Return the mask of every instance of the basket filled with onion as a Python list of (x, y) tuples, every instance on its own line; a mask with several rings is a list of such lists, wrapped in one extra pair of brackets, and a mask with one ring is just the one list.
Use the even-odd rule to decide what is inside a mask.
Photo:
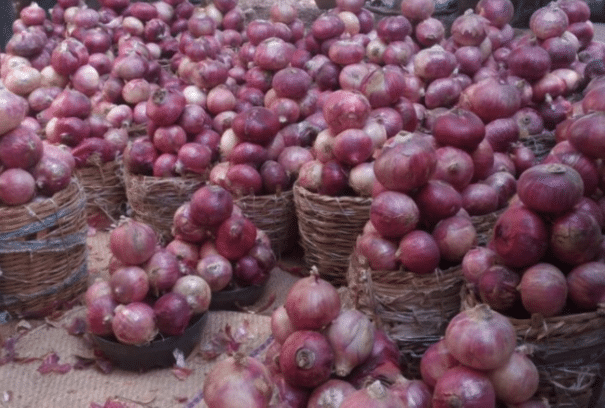
[(596, 198), (584, 196), (585, 184), (579, 173), (571, 167), (560, 163), (547, 163), (534, 166), (522, 173), (517, 184), (517, 200), (513, 201), (497, 220), (488, 246), (471, 250), (465, 257), (462, 266), (466, 284), (462, 290), (462, 309), (467, 310), (482, 302), (507, 316), (515, 328), (518, 342), (531, 347), (530, 358), (538, 368), (540, 382), (538, 395), (546, 398), (551, 406), (594, 406), (598, 398), (604, 366), (604, 294), (605, 266), (602, 252), (604, 217)]

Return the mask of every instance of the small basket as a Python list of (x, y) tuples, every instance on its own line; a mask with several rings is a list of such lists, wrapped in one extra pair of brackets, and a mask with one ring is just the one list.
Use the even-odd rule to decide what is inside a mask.
[[(548, 399), (550, 407), (596, 407), (601, 394), (604, 389), (605, 359), (605, 325), (603, 304), (597, 311), (543, 318), (538, 314), (526, 319), (509, 318), (515, 329), (519, 343), (528, 346), (531, 352), (530, 357), (538, 369), (540, 382), (536, 396)], [(462, 310), (472, 308), (480, 302), (469, 285), (464, 285), (461, 292)]]
[(243, 196), (234, 199), (234, 204), (241, 208), (243, 215), (252, 221), (256, 227), (265, 232), (269, 237), (273, 251), (278, 256), (292, 247), (297, 240), (297, 226), (293, 194), (292, 189), (274, 194), (256, 196), (252, 195)]
[(86, 241), (88, 228), (85, 209), (86, 197), (83, 189), (76, 178), (72, 178), (71, 182), (66, 188), (49, 198), (37, 199), (25, 205), (17, 206), (0, 206), (0, 308), (18, 316), (42, 317), (53, 312), (64, 304), (71, 302), (87, 288), (87, 245)]
[(352, 196), (346, 196), (334, 197), (313, 193), (295, 184), (293, 188), (296, 213), (301, 245), (304, 251), (304, 262), (308, 268), (316, 266), (321, 276), (337, 286), (345, 285), (349, 259), (353, 251), (357, 236), (362, 233), (364, 226), (369, 219), (369, 213), (372, 199)]
[(477, 232), (477, 246), (485, 246), (490, 240), (492, 236), (494, 226), (499, 217), (506, 209), (506, 207), (498, 210), (484, 215), (471, 216), (471, 221)]
[(208, 175), (203, 175), (176, 177), (157, 177), (131, 174), (126, 168), (124, 174), (127, 201), (132, 213), (132, 217), (136, 220), (150, 225), (157, 233), (159, 237), (165, 243), (172, 239), (171, 229), (175, 212), (181, 205), (190, 200), (194, 192), (205, 184), (208, 179)]
[(110, 162), (96, 164), (76, 169), (75, 173), (79, 180), (83, 188), (87, 198), (87, 202), (86, 211), (89, 224), (94, 227), (101, 228), (108, 227), (119, 220), (120, 216), (125, 214), (127, 200), (125, 191), (124, 180), (122, 173), (122, 158), (120, 157), (115, 160)]
[(354, 251), (351, 257), (347, 275), (349, 292), (355, 308), (365, 313), (397, 343), (401, 353), (401, 365), (405, 376), (409, 379), (420, 379), (419, 363), (425, 350), (440, 339), (449, 322), (460, 310), (460, 289), (464, 281), (460, 265), (444, 269), (437, 268), (433, 274), (422, 275), (400, 269), (392, 271), (371, 270), (365, 257)]
[(540, 134), (535, 135), (531, 135), (525, 138), (521, 138), (523, 145), (531, 149), (535, 155), (536, 159), (536, 164), (541, 163), (546, 157), (549, 153), (552, 148), (556, 145), (556, 141), (555, 136), (553, 132), (546, 131)]

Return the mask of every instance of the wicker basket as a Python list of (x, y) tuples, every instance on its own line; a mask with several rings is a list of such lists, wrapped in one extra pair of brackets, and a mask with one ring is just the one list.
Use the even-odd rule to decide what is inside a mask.
[(365, 313), (398, 344), (401, 354), (401, 363), (404, 375), (410, 379), (420, 379), (419, 362), (426, 349), (441, 338), (448, 323), (460, 310), (460, 289), (463, 283), (460, 265), (444, 269), (436, 269), (434, 274), (422, 275), (402, 270), (390, 271), (371, 270), (364, 256), (355, 252), (351, 255), (347, 276), (349, 293), (355, 307)]
[(556, 145), (556, 141), (554, 133), (547, 131), (541, 134), (533, 135), (521, 139), (523, 145), (529, 148), (534, 152), (536, 159), (536, 164), (541, 163), (546, 157), (549, 153), (552, 148)]
[(108, 227), (119, 220), (120, 216), (125, 214), (127, 201), (122, 172), (122, 159), (118, 158), (110, 162), (93, 165), (77, 169), (75, 173), (80, 181), (86, 195), (87, 201), (86, 211), (89, 224), (94, 227), (101, 228)]
[(308, 269), (316, 265), (321, 276), (337, 286), (345, 285), (349, 259), (353, 251), (356, 239), (369, 219), (369, 212), (372, 199), (368, 198), (344, 196), (334, 197), (313, 193), (295, 184), (293, 188), (295, 206), (301, 246), (304, 251), (304, 261)]
[(298, 234), (297, 229), (297, 223), (295, 213), (295, 208), (292, 189), (287, 191), (275, 194), (258, 196), (252, 195), (245, 196), (234, 199), (234, 204), (241, 208), (244, 216), (251, 220), (259, 229), (265, 231), (269, 238), (274, 252), (277, 256), (288, 250), (296, 243)]
[(154, 228), (161, 240), (165, 243), (172, 239), (171, 229), (175, 211), (184, 203), (189, 201), (194, 192), (206, 183), (208, 175), (176, 177), (156, 177), (130, 174), (125, 168), (124, 177), (127, 201), (134, 219), (147, 224)]
[(494, 226), (499, 217), (506, 209), (506, 206), (505, 208), (483, 215), (471, 216), (471, 221), (477, 232), (477, 246), (485, 246), (490, 240), (492, 236)]
[[(605, 326), (604, 305), (596, 311), (545, 318), (535, 315), (528, 319), (509, 318), (515, 328), (519, 343), (528, 346), (531, 352), (531, 358), (537, 367), (540, 375), (540, 384), (536, 396), (546, 398), (551, 407), (595, 407), (604, 388), (605, 360)], [(479, 302), (470, 286), (464, 285), (461, 292), (462, 309), (474, 308)]]
[(70, 302), (87, 288), (87, 248), (86, 239), (88, 230), (85, 207), (86, 197), (83, 189), (77, 179), (73, 178), (69, 185), (63, 190), (51, 197), (19, 206), (0, 206), (0, 310), (6, 310), (18, 316), (43, 316), (53, 312), (63, 304)]

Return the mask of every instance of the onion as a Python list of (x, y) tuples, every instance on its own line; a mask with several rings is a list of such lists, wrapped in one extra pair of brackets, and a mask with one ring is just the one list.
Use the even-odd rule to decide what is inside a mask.
[(597, 158), (604, 159), (605, 141), (605, 117), (604, 112), (593, 112), (585, 115), (575, 120), (570, 126), (568, 130), (568, 139), (573, 146), (580, 152), (592, 158)]
[(505, 313), (518, 302), (520, 297), (517, 288), (520, 281), (520, 276), (512, 270), (502, 265), (492, 265), (485, 270), (478, 278), (476, 287), (480, 296), (482, 302), (488, 305), (495, 311)]
[(483, 139), (485, 135), (485, 127), (480, 118), (472, 112), (467, 110), (455, 109), (444, 114), (438, 117), (434, 125), (432, 133), (437, 142), (443, 144), (469, 151), (473, 151)]
[(169, 126), (174, 124), (180, 116), (185, 108), (186, 102), (182, 92), (175, 89), (170, 89), (160, 88), (152, 93), (147, 101), (146, 110), (146, 114), (153, 123), (158, 126)]
[(204, 279), (196, 275), (185, 275), (176, 280), (171, 292), (179, 293), (185, 297), (192, 313), (193, 314), (199, 314), (208, 310), (211, 299), (211, 289)]
[(33, 199), (36, 193), (36, 182), (33, 176), (28, 171), (18, 168), (13, 168), (11, 169), (6, 169), (0, 173), (0, 201), (5, 205), (13, 206), (26, 204)]
[(439, 78), (444, 78), (450, 76), (457, 65), (457, 60), (454, 54), (444, 49), (444, 48), (437, 44), (429, 48), (426, 48), (421, 50), (413, 56), (413, 63), (414, 73), (422, 79), (426, 81), (430, 81)]
[(193, 274), (199, 258), (199, 245), (192, 243), (176, 238), (175, 238), (166, 245), (166, 249), (174, 254), (178, 259), (180, 271), (183, 274)]
[(462, 202), (462, 206), (470, 216), (485, 215), (493, 212), (498, 209), (499, 200), (498, 193), (492, 186), (481, 183), (471, 183), (462, 190), (461, 194)]
[(470, 86), (463, 91), (460, 97), (459, 104), (463, 108), (471, 111), (487, 123), (499, 118), (504, 118), (513, 116), (521, 107), (521, 95), (516, 86), (510, 84), (506, 81), (493, 78), (487, 78)]
[(408, 192), (423, 185), (428, 182), (435, 170), (437, 165), (437, 160), (436, 153), (431, 143), (427, 138), (414, 134), (409, 137), (407, 137), (400, 143), (384, 147), (374, 162), (374, 170), (377, 180), (388, 189), (403, 192)]
[(472, 284), (475, 289), (477, 288), (478, 280), (487, 269), (500, 263), (501, 261), (499, 257), (495, 251), (487, 247), (476, 247), (469, 250), (462, 260), (462, 273), (467, 282)]
[(129, 143), (125, 149), (123, 156), (126, 169), (133, 174), (152, 175), (152, 168), (158, 154), (152, 142), (146, 135), (135, 139)]
[(119, 260), (128, 265), (138, 265), (143, 263), (149, 259), (154, 253), (157, 242), (157, 237), (155, 232), (149, 225), (130, 219), (125, 219), (115, 228), (111, 231), (109, 241), (111, 253), (119, 259)]
[(284, 306), (279, 306), (272, 312), (270, 324), (272, 334), (274, 338), (278, 343), (282, 345), (289, 336), (297, 330), (295, 328), (291, 322)]
[(427, 348), (422, 355), (419, 366), (420, 370), (420, 374), (423, 380), (429, 387), (434, 388), (437, 382), (447, 370), (459, 365), (459, 363), (448, 351), (444, 338), (441, 338), (440, 340), (434, 343)]
[(247, 254), (236, 261), (235, 267), (233, 273), (236, 282), (242, 286), (260, 285), (266, 282), (268, 278), (269, 271), (263, 268), (262, 267), (258, 260), (249, 254)]
[(423, 408), (431, 406), (432, 395), (432, 391), (428, 385), (422, 380), (409, 380), (403, 379), (396, 382), (390, 386), (390, 390), (400, 398), (406, 408)]
[(439, 221), (432, 231), (432, 235), (437, 244), (440, 251), (441, 259), (455, 263), (460, 263), (467, 252), (477, 245), (477, 233), (475, 228), (471, 221), (465, 217), (456, 215)]
[(318, 189), (319, 194), (330, 196), (339, 196), (346, 193), (348, 186), (348, 180), (347, 169), (341, 164), (335, 160), (330, 160), (322, 165), (320, 177), (320, 185)]
[(374, 336), (374, 326), (367, 316), (357, 310), (350, 309), (348, 310), (342, 310), (338, 316), (332, 321), (326, 332), (326, 337), (334, 352), (335, 358), (334, 364), (336, 374), (341, 377), (347, 376), (353, 369), (368, 358), (372, 352)]
[(447, 145), (436, 149), (437, 164), (435, 172), (432, 178), (444, 181), (452, 185), (456, 190), (461, 191), (471, 182), (474, 175), (474, 164), (470, 155), (466, 152), (460, 149)]
[(506, 152), (512, 144), (518, 141), (519, 137), (519, 127), (515, 119), (510, 117), (511, 118), (499, 118), (490, 122), (485, 125), (485, 138), (489, 143), (495, 152)]
[(70, 166), (66, 161), (59, 159), (46, 156), (43, 155), (32, 171), (39, 193), (46, 196), (51, 197), (56, 193), (67, 187), (71, 181), (72, 171)]
[(277, 159), (277, 162), (282, 165), (285, 169), (292, 177), (297, 178), (303, 165), (308, 162), (312, 161), (314, 158), (309, 148), (297, 146), (287, 146), (282, 150)]
[(219, 186), (213, 185), (206, 185), (195, 191), (192, 197), (190, 206), (193, 220), (200, 225), (207, 227), (217, 226), (227, 219), (232, 214), (233, 206), (233, 200), (231, 194), (225, 189)]
[(405, 234), (400, 241), (396, 255), (404, 267), (409, 271), (419, 274), (428, 274), (434, 271), (439, 265), (441, 257), (439, 246), (432, 235), (422, 230), (415, 230)]
[(149, 305), (142, 302), (135, 302), (125, 305), (118, 305), (114, 312), (114, 316), (112, 320), (112, 329), (115, 336), (119, 342), (129, 345), (143, 345), (152, 341), (156, 336), (158, 331), (155, 324), (154, 317), (154, 311)]
[(267, 108), (261, 107), (253, 107), (236, 115), (232, 122), (232, 128), (239, 139), (245, 141), (262, 144), (267, 144), (276, 134), (280, 128), (280, 123), (277, 115)]
[(331, 93), (328, 97), (323, 107), (323, 115), (330, 129), (335, 135), (347, 129), (355, 128), (356, 129), (362, 129), (367, 120), (371, 110), (369, 102), (362, 94), (355, 92), (343, 90), (339, 90)]
[(531, 15), (529, 22), (529, 27), (535, 36), (540, 39), (547, 39), (547, 38), (560, 36), (567, 28), (569, 24), (569, 20), (567, 14), (554, 2), (538, 9)]
[(553, 265), (546, 263), (538, 263), (525, 270), (522, 274), (520, 284), (518, 288), (520, 292), (521, 300), (526, 311), (532, 314), (538, 313), (545, 317), (550, 317), (559, 315), (564, 309), (567, 299), (567, 281), (563, 272)]
[(594, 217), (587, 213), (573, 210), (555, 219), (552, 223), (549, 249), (556, 259), (570, 265), (577, 265), (594, 260), (600, 251), (603, 238), (601, 232), (601, 228)]
[(332, 378), (312, 390), (307, 403), (307, 408), (339, 408), (344, 399), (357, 390), (352, 384), (343, 380)]
[(32, 130), (23, 126), (20, 126), (2, 135), (0, 142), (0, 161), (4, 168), (13, 168), (32, 169), (38, 163), (42, 156), (43, 152), (43, 146), (41, 138)]
[(459, 96), (462, 91), (462, 88), (459, 82), (453, 77), (448, 77), (446, 78), (439, 78), (433, 81), (427, 86), (424, 98), (425, 106), (429, 109), (440, 107), (452, 107), (458, 100)]
[(307, 329), (311, 330), (315, 330), (323, 328), (336, 318), (339, 314), (341, 306), (339, 295), (333, 286), (319, 276), (317, 270), (312, 269), (311, 275), (307, 277), (299, 279), (290, 289), (286, 296), (284, 304), (290, 319), (294, 326), (299, 330)]
[(196, 274), (203, 278), (208, 284), (212, 292), (220, 291), (227, 287), (233, 276), (233, 267), (229, 260), (218, 254), (210, 254), (200, 258), (196, 267)]
[(110, 278), (109, 283), (112, 290), (112, 294), (115, 300), (120, 303), (125, 304), (136, 301), (142, 301), (147, 296), (149, 289), (149, 281), (145, 270), (137, 266), (125, 266), (115, 271)]
[(96, 298), (87, 303), (86, 315), (85, 318), (87, 326), (87, 331), (95, 335), (102, 336), (109, 336), (113, 334), (112, 325), (112, 320), (114, 316), (114, 311), (118, 304), (110, 295), (104, 295)]
[(479, 46), (486, 37), (487, 35), (487, 28), (489, 21), (479, 14), (474, 13), (473, 9), (468, 9), (464, 14), (457, 17), (453, 22), (450, 30), (451, 36), (456, 43), (461, 46)]
[(436, 44), (440, 44), (445, 36), (445, 27), (442, 22), (442, 21), (432, 17), (430, 17), (419, 22), (415, 27), (415, 38), (422, 46), (427, 47), (431, 47)]
[(358, 407), (375, 408), (391, 408), (404, 407), (404, 404), (395, 392), (390, 389), (385, 387), (378, 379), (371, 384), (348, 395), (342, 402), (340, 407), (345, 408), (354, 408)]
[(483, 370), (495, 369), (505, 364), (514, 350), (516, 343), (516, 332), (510, 320), (504, 316), (494, 311), (488, 305), (480, 304), (471, 309), (460, 312), (450, 321), (445, 332), (445, 341), (449, 353), (461, 363), (472, 368)]
[(280, 367), (282, 373), (288, 383), (294, 386), (313, 388), (320, 385), (329, 379), (334, 361), (334, 354), (330, 344), (325, 336), (318, 332), (309, 330), (299, 330), (291, 334), (282, 345), (279, 359)]
[(367, 259), (369, 266), (372, 270), (382, 270), (389, 271), (397, 269), (397, 258), (396, 256), (397, 246), (393, 241), (384, 238), (377, 234), (363, 234), (357, 239), (356, 248), (359, 253)]
[(153, 255), (147, 260), (143, 266), (143, 268), (147, 275), (149, 286), (153, 293), (157, 296), (170, 290), (180, 276), (179, 265), (177, 258), (173, 253), (165, 249), (160, 249), (155, 251)]
[(372, 194), (373, 185), (376, 180), (373, 169), (374, 163), (372, 162), (363, 162), (353, 167), (350, 171), (348, 181), (349, 186), (360, 196), (365, 197), (370, 197)]
[(370, 136), (365, 131), (357, 129), (348, 129), (336, 134), (333, 143), (333, 153), (338, 161), (347, 165), (354, 166), (362, 163), (369, 159), (373, 152), (373, 142)]
[(503, 27), (511, 21), (514, 15), (514, 8), (512, 2), (508, 0), (482, 0), (476, 3), (475, 9), (476, 13), (487, 19), (491, 25), (499, 28)]
[(604, 262), (593, 261), (581, 264), (572, 269), (567, 275), (568, 297), (576, 306), (584, 310), (594, 310), (598, 307), (600, 303), (604, 303), (605, 271), (605, 266)]
[(440, 180), (430, 180), (427, 184), (420, 188), (413, 197), (420, 211), (420, 218), (422, 222), (430, 226), (434, 226), (438, 221), (455, 215), (461, 209), (462, 203), (462, 198), (459, 192), (454, 189), (450, 184)]
[(496, 403), (496, 398), (494, 389), (490, 381), (485, 373), (475, 369), (460, 365), (447, 370), (437, 382), (433, 393), (432, 402), (433, 407), (495, 407)]
[(521, 174), (517, 182), (517, 193), (521, 201), (529, 208), (536, 211), (545, 213), (556, 214), (565, 212), (571, 209), (576, 202), (582, 197), (584, 188), (583, 181), (578, 172), (568, 166), (560, 164), (540, 164), (528, 169)]
[(239, 259), (248, 253), (255, 243), (256, 231), (255, 225), (248, 219), (242, 216), (232, 215), (225, 220), (218, 226), (216, 234), (216, 246), (219, 254), (232, 261)]
[(521, 352), (515, 350), (505, 365), (489, 372), (488, 376), (495, 390), (496, 397), (503, 402), (509, 405), (523, 403), (532, 397), (536, 392), (539, 385), (539, 374), (537, 368), (528, 356)]
[(64, 89), (54, 100), (49, 108), (55, 117), (79, 117), (77, 118), (85, 119), (90, 116), (92, 109), (92, 104), (89, 98), (79, 91), (68, 89)]
[(384, 379), (391, 378), (398, 378), (402, 376), (399, 365), (400, 353), (397, 345), (384, 331), (376, 329), (374, 338), (372, 351), (369, 357), (363, 362), (352, 370), (352, 371), (346, 380), (357, 388), (359, 388), (367, 383), (368, 379), (380, 379), (384, 376)]
[(378, 195), (373, 199), (370, 210), (370, 219), (373, 225), (382, 236), (389, 238), (400, 238), (411, 231), (415, 229), (419, 221), (419, 210), (415, 202), (407, 195), (399, 192), (391, 191), (386, 191)]
[(403, 1), (400, 3), (401, 13), (414, 24), (431, 17), (434, 13), (435, 9), (434, 1), (430, 0), (411, 0), (407, 1)]
[(178, 336), (184, 333), (192, 315), (185, 296), (179, 293), (172, 292), (168, 292), (157, 299), (154, 303), (153, 308), (157, 327), (160, 333), (169, 336)]
[(273, 391), (271, 377), (268, 368), (255, 358), (237, 354), (215, 363), (205, 378), (203, 389), (205, 403), (210, 407), (268, 407)]

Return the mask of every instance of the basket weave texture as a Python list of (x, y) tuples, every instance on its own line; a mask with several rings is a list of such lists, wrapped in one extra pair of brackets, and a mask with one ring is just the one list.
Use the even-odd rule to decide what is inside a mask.
[(264, 195), (250, 195), (239, 197), (234, 199), (234, 204), (241, 208), (243, 215), (253, 222), (257, 228), (265, 232), (270, 240), (273, 251), (277, 256), (291, 248), (296, 241), (298, 236), (293, 193), (292, 189), (287, 191), (274, 194)]
[(86, 195), (87, 201), (86, 211), (88, 219), (93, 219), (100, 215), (108, 219), (111, 223), (115, 223), (119, 220), (120, 216), (124, 214), (127, 201), (122, 170), (122, 159), (118, 158), (110, 162), (95, 164), (77, 169), (75, 173), (80, 181)]
[(523, 145), (529, 148), (534, 152), (536, 159), (536, 164), (541, 163), (546, 157), (549, 153), (552, 148), (556, 145), (556, 141), (555, 136), (553, 132), (546, 131), (546, 132), (539, 134), (535, 135), (531, 135), (525, 138), (521, 139)]
[(208, 179), (208, 175), (185, 176), (179, 177), (156, 177), (132, 174), (125, 168), (124, 177), (127, 201), (132, 213), (132, 217), (136, 220), (149, 225), (155, 230), (163, 242), (169, 242), (172, 237), (171, 229), (175, 212), (181, 205), (190, 200), (194, 192), (205, 184)]
[[(597, 311), (578, 313), (547, 318), (538, 314), (526, 319), (509, 318), (517, 333), (518, 343), (526, 346), (531, 352), (530, 357), (538, 369), (540, 382), (536, 396), (546, 398), (551, 407), (596, 407), (604, 386), (605, 364), (605, 333), (604, 304)], [(463, 285), (461, 290), (462, 310), (473, 308), (480, 303), (470, 285)]]
[(87, 251), (86, 240), (88, 228), (85, 209), (86, 197), (82, 187), (76, 178), (72, 178), (70, 184), (63, 190), (50, 197), (19, 206), (0, 206), (0, 309), (22, 316), (42, 316), (52, 312), (62, 304), (72, 300), (87, 289)]
[(313, 193), (295, 184), (293, 188), (295, 206), (301, 246), (304, 251), (304, 262), (308, 268), (316, 266), (321, 276), (335, 285), (340, 286), (346, 284), (346, 273), (356, 240), (369, 218), (369, 212), (372, 199), (368, 198), (349, 196), (334, 197)]
[(364, 256), (355, 252), (351, 255), (347, 276), (349, 293), (355, 307), (365, 313), (398, 344), (401, 354), (401, 364), (405, 377), (412, 379), (420, 379), (419, 362), (426, 349), (440, 339), (449, 322), (460, 310), (460, 289), (463, 283), (463, 278), (460, 265), (444, 269), (437, 268), (432, 274), (422, 275), (400, 269), (394, 271), (372, 270)]

